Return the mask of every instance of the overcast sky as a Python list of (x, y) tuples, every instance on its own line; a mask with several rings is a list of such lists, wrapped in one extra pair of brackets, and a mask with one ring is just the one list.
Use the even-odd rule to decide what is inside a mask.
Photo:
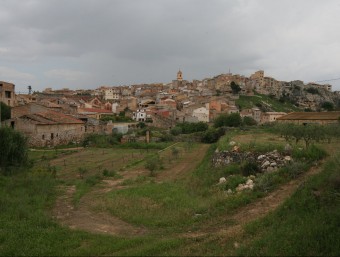
[[(48, 87), (55, 89), (67, 87), (72, 89), (89, 88), (93, 89), (103, 85), (109, 86), (159, 82), (166, 83), (176, 78), (177, 70), (181, 69), (185, 80), (201, 79), (229, 72), (247, 76), (260, 69), (265, 70), (265, 76), (270, 76), (282, 81), (301, 80), (308, 82), (340, 78), (340, 0), (286, 0), (282, 1), (266, 0), (0, 0), (0, 80), (16, 83), (16, 91), (27, 91), (27, 86), (31, 85), (34, 90), (42, 90)], [(330, 81), (334, 90), (340, 90), (340, 80)]]

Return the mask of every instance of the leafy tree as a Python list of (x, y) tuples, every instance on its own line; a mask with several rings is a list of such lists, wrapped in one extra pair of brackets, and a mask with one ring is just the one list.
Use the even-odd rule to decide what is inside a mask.
[(0, 167), (21, 166), (27, 164), (27, 150), (28, 152), (27, 140), (25, 136), (19, 132), (7, 127), (2, 127), (4, 128), (0, 128)]
[[(173, 135), (177, 135), (181, 133), (185, 134), (189, 134), (202, 131), (206, 131), (208, 128), (208, 124), (207, 124), (203, 122), (191, 123), (187, 122), (183, 122), (176, 125), (176, 127), (171, 130), (171, 132)], [(179, 128), (181, 129), (176, 129)]]
[(319, 94), (319, 92), (317, 88), (310, 87), (304, 90), (308, 92), (308, 93), (315, 94)]
[(242, 125), (242, 119), (239, 113), (234, 113), (230, 114), (222, 114), (215, 119), (214, 123), (214, 127), (216, 128), (224, 126), (234, 127), (238, 127)]
[(7, 105), (2, 102), (0, 102), (1, 108), (1, 121), (6, 120), (11, 118), (11, 107)]
[(243, 124), (248, 126), (252, 126), (257, 124), (257, 122), (251, 117), (245, 116), (243, 119)]
[(322, 108), (328, 111), (333, 111), (334, 109), (334, 104), (330, 102), (326, 102), (328, 101), (324, 102), (323, 102), (321, 106), (321, 108)]
[(240, 86), (233, 81), (232, 81), (230, 85), (232, 90), (233, 94), (238, 94), (241, 90)]
[(154, 177), (157, 174), (154, 172), (162, 166), (162, 163), (159, 155), (158, 154), (155, 156), (151, 157), (147, 159), (144, 167), (150, 171), (150, 176)]
[(202, 141), (204, 143), (214, 143), (218, 141), (220, 137), (224, 135), (225, 133), (224, 129), (222, 128), (209, 128), (207, 131), (206, 130), (202, 136), (201, 142)]

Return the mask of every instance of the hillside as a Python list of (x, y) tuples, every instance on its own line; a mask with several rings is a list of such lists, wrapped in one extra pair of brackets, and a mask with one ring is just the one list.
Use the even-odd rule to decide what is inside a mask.
[(291, 103), (289, 102), (281, 102), (278, 100), (274, 98), (272, 98), (266, 95), (256, 94), (253, 96), (248, 96), (240, 95), (239, 99), (236, 100), (236, 104), (241, 110), (249, 108), (257, 107), (261, 109), (263, 111), (287, 112), (288, 113), (294, 111), (302, 111), (302, 110)]

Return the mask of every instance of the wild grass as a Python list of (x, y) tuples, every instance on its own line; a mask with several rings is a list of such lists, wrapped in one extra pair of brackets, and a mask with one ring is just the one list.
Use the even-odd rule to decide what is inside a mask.
[(340, 256), (340, 176), (338, 167), (340, 166), (339, 155), (326, 164), (322, 172), (310, 179), (297, 190), (293, 196), (289, 199), (275, 212), (261, 220), (250, 224), (246, 227), (246, 231), (249, 236), (255, 238), (238, 250), (233, 254), (242, 255), (258, 255), (262, 256), (275, 255), (295, 256), (297, 255), (314, 256), (318, 255), (327, 256)]

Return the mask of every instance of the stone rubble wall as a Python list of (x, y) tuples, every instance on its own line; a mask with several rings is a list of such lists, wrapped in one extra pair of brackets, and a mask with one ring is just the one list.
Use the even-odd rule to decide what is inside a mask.
[(240, 163), (245, 161), (257, 163), (258, 167), (260, 168), (261, 172), (269, 172), (274, 171), (284, 166), (289, 162), (292, 161), (292, 157), (289, 155), (283, 155), (276, 150), (270, 152), (262, 154), (253, 152), (247, 152), (227, 151), (215, 152), (212, 159), (212, 165), (215, 167), (219, 167), (228, 165), (232, 163)]

